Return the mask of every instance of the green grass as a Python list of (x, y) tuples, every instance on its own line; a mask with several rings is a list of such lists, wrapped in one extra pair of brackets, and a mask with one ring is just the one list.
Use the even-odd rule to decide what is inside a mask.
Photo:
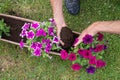
[[(107, 67), (106, 67), (102, 69), (98, 69), (96, 73), (94, 75), (90, 75), (85, 72), (85, 68), (78, 72), (75, 72), (70, 69), (70, 64), (72, 64), (68, 61), (62, 61), (59, 56), (53, 56), (53, 59), (51, 60), (43, 58), (35, 57), (30, 56), (30, 53), (25, 49), (21, 50), (18, 46), (10, 44), (0, 41), (0, 80), (120, 80), (120, 37), (119, 35), (111, 34), (105, 34), (105, 39), (109, 39), (109, 47), (105, 55), (104, 53), (105, 58), (104, 59), (107, 63)], [(71, 29), (80, 32), (86, 28), (87, 26), (96, 21), (116, 20), (120, 20), (120, 1), (118, 0), (81, 0), (81, 9), (79, 14), (75, 16), (70, 15), (67, 11), (65, 7), (66, 6), (63, 6), (66, 23), (68, 24)], [(11, 13), (14, 15), (16, 15), (27, 18), (39, 21), (43, 21), (47, 20), (52, 17), (52, 12), (49, 0), (0, 0), (0, 13), (10, 14)]]

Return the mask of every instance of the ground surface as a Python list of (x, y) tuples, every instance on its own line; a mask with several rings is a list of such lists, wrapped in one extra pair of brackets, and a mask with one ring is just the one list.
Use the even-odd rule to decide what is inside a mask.
[[(28, 53), (26, 49), (21, 50), (18, 46), (17, 46), (0, 41), (0, 80), (120, 80), (120, 36), (118, 35), (109, 34), (105, 34), (105, 38), (109, 40), (109, 48), (104, 56), (107, 63), (107, 67), (104, 68), (97, 71), (94, 75), (90, 75), (86, 73), (84, 69), (78, 72), (75, 72), (70, 69), (70, 64), (72, 64), (68, 61), (63, 61), (57, 56), (52, 56), (55, 57), (51, 60), (42, 58), (32, 57), (31, 58), (30, 53)], [(66, 23), (68, 24), (71, 29), (80, 32), (87, 27), (87, 26), (96, 21), (111, 20), (120, 20), (120, 1), (118, 0), (81, 0), (81, 11), (79, 15), (73, 16), (67, 13), (67, 11), (64, 5), (64, 11)], [(10, 14), (19, 16), (35, 20), (42, 21), (48, 20), (48, 19), (52, 17), (52, 12), (49, 0), (0, 0), (0, 13)]]

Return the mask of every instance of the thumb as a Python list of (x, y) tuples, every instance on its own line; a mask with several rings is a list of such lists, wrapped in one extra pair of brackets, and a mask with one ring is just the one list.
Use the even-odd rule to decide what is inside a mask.
[(78, 36), (78, 40), (74, 45), (74, 47), (78, 46), (83, 40), (84, 34), (80, 34), (79, 38)]
[(74, 47), (78, 46), (82, 41), (82, 38), (77, 38), (79, 39), (74, 45)]

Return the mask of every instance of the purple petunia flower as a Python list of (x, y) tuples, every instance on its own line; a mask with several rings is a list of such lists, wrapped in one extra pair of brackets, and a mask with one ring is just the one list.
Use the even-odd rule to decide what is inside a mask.
[(25, 23), (22, 28), (24, 30), (28, 30), (30, 26), (30, 24), (29, 23)]
[(31, 46), (30, 47), (30, 48), (35, 49), (37, 48), (37, 46), (36, 42), (32, 42)]
[(33, 31), (31, 29), (28, 33), (27, 31), (27, 36), (26, 34), (27, 39), (33, 39), (35, 35)]
[(77, 57), (74, 53), (73, 53), (69, 54), (68, 60), (69, 59), (71, 61), (75, 61)]
[(50, 39), (42, 39), (42, 43), (43, 43), (47, 44), (51, 42)]
[(37, 47), (34, 51), (33, 55), (36, 56), (41, 56), (41, 50), (38, 48)]
[(100, 44), (99, 44), (95, 47), (94, 52), (99, 52), (103, 50), (104, 49), (104, 45)]
[(24, 45), (24, 43), (22, 39), (19, 44), (20, 48), (23, 49)]
[(27, 31), (23, 29), (20, 34), (20, 35), (22, 38), (26, 36), (27, 35)]
[(96, 65), (97, 68), (101, 68), (105, 66), (106, 66), (106, 62), (105, 62), (101, 60), (97, 60)]
[(52, 18), (49, 19), (50, 22), (54, 22), (54, 19)]
[(56, 21), (52, 18), (49, 19), (49, 20), (52, 24), (50, 25), (55, 26), (56, 25), (55, 22)]
[(75, 71), (79, 71), (82, 67), (80, 64), (76, 63), (72, 65), (71, 68)]
[(102, 33), (98, 33), (98, 39), (96, 40), (101, 41), (102, 41), (104, 36), (103, 35)]
[(36, 43), (37, 45), (37, 47), (41, 49), (42, 47), (42, 43), (38, 42)]
[(84, 44), (89, 44), (93, 42), (93, 37), (91, 35), (87, 34), (87, 36), (86, 34), (84, 38), (83, 36), (83, 40)]
[(92, 52), (94, 52), (94, 48), (92, 48), (92, 46), (88, 49)]
[(54, 27), (49, 27), (48, 29), (48, 33), (50, 36), (54, 36)]
[(52, 45), (50, 43), (46, 45), (45, 50), (46, 53), (49, 53), (52, 47)]
[(31, 25), (32, 28), (36, 29), (41, 25), (37, 22), (33, 22)]
[(32, 42), (31, 46), (29, 47), (35, 50), (37, 48), (41, 49), (42, 47), (42, 43), (38, 42)]
[(104, 45), (104, 50), (108, 48), (108, 46)]
[(59, 41), (57, 37), (55, 36), (54, 35), (53, 42), (54, 43), (59, 43)]
[(96, 70), (96, 68), (92, 66), (89, 66), (86, 70), (86, 72), (90, 74), (94, 74)]
[(66, 60), (68, 58), (68, 54), (66, 50), (61, 50), (60, 52), (61, 56), (60, 54), (62, 60)]
[(36, 37), (42, 36), (46, 36), (47, 35), (44, 29), (41, 28), (37, 30), (36, 33)]

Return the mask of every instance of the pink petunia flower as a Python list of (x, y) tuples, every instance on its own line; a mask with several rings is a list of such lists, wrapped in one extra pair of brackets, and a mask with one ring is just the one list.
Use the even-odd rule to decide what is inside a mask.
[(75, 71), (79, 71), (82, 67), (80, 64), (76, 63), (72, 65), (71, 68)]
[(83, 49), (79, 49), (78, 52), (79, 55), (83, 55), (84, 50)]
[(98, 38), (97, 39), (98, 41), (102, 41), (104, 37), (105, 36), (101, 33), (98, 33)]
[(100, 44), (99, 44), (95, 47), (94, 52), (99, 52), (103, 50), (104, 49), (104, 45)]
[(62, 60), (66, 60), (68, 58), (68, 54), (66, 50), (61, 50), (60, 52), (61, 56), (60, 54)]
[(96, 56), (91, 56), (91, 58), (89, 60), (89, 64), (91, 65), (95, 65), (97, 60), (96, 61)]
[(82, 57), (87, 59), (91, 58), (92, 54), (90, 50), (83, 50), (83, 53), (80, 55), (84, 56)]
[(105, 66), (106, 66), (106, 62), (105, 62), (101, 60), (97, 60), (96, 65), (97, 68), (101, 68)]
[(69, 54), (68, 60), (69, 59), (71, 61), (75, 61), (77, 57), (74, 53), (73, 53)]

